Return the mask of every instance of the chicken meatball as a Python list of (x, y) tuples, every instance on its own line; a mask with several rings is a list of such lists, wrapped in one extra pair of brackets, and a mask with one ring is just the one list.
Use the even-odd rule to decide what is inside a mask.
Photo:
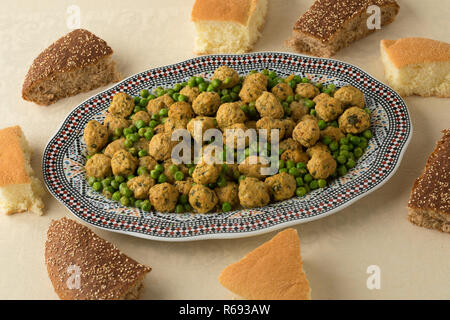
[(188, 119), (179, 120), (174, 118), (170, 118), (170, 117), (166, 119), (164, 123), (164, 132), (170, 135), (172, 135), (173, 132), (178, 129), (186, 129), (187, 123), (188, 123)]
[(193, 179), (189, 177), (185, 180), (177, 181), (174, 182), (175, 186), (180, 194), (187, 195), (189, 194), (189, 192), (194, 184), (194, 183)]
[(148, 141), (144, 138), (140, 138), (134, 145), (134, 149), (135, 147), (138, 151), (143, 150), (147, 151), (148, 154), (149, 149), (149, 145)]
[(95, 120), (89, 121), (84, 130), (84, 138), (89, 154), (93, 154), (98, 152), (103, 149), (103, 147), (107, 144), (108, 140), (108, 132), (107, 128)]
[(162, 96), (157, 98), (158, 99), (159, 99), (164, 103), (166, 107), (169, 107), (174, 103), (176, 102), (172, 99), (172, 97), (167, 93)]
[(194, 100), (198, 97), (199, 93), (199, 89), (196, 87), (191, 87), (187, 85), (182, 90), (181, 89), (179, 93), (187, 97), (188, 102), (192, 104)]
[(218, 125), (222, 130), (236, 123), (244, 123), (246, 119), (245, 113), (241, 110), (239, 101), (232, 103), (225, 103), (220, 106), (216, 114), (216, 118)]
[(162, 184), (157, 184), (150, 188), (149, 194), (149, 198), (152, 205), (157, 211), (162, 212), (173, 212), (176, 206), (178, 199), (179, 194), (176, 187), (171, 184), (167, 183), (160, 183)]
[(112, 171), (114, 175), (118, 175), (127, 176), (134, 173), (135, 169), (137, 168), (138, 160), (129, 153), (128, 151), (124, 150), (118, 150), (113, 156), (111, 162)]
[(226, 66), (221, 66), (215, 70), (213, 75), (212, 80), (217, 79), (221, 81), (221, 85), (220, 87), (221, 89), (226, 88), (231, 88), (239, 84), (240, 80), (239, 74), (233, 69)]
[[(215, 119), (211, 117), (202, 116), (198, 116), (190, 120), (188, 124), (187, 125), (187, 129), (193, 138), (198, 141), (202, 141), (203, 137), (204, 134), (207, 130), (216, 128), (215, 121)], [(195, 128), (197, 125), (200, 129), (197, 135), (195, 132)]]
[(261, 172), (262, 170), (261, 169), (265, 167), (269, 167), (269, 162), (266, 158), (262, 157), (254, 156), (250, 156), (240, 163), (238, 168), (240, 173), (243, 175), (259, 179), (262, 179), (266, 176)]
[(198, 163), (195, 168), (193, 172), (192, 177), (195, 183), (201, 184), (205, 185), (203, 184), (215, 183), (219, 177), (219, 176), (221, 172), (221, 166), (216, 164), (209, 164), (205, 162), (201, 161), (203, 162)]
[(293, 138), (303, 146), (306, 147), (310, 147), (314, 145), (318, 141), (320, 137), (320, 129), (318, 125), (316, 120), (313, 120), (308, 118), (298, 123), (293, 132)]
[(258, 179), (250, 177), (246, 177), (239, 185), (238, 195), (240, 203), (243, 207), (248, 208), (261, 207), (267, 205), (270, 201), (270, 195), (266, 184)]
[(124, 118), (129, 116), (133, 111), (135, 105), (134, 103), (134, 99), (129, 95), (125, 93), (121, 92), (116, 94), (115, 94), (109, 107), (108, 110), (110, 113)]
[(151, 120), (149, 114), (145, 111), (140, 111), (131, 116), (132, 123), (135, 124), (138, 120), (142, 120), (147, 125), (150, 121)]
[(231, 204), (234, 207), (239, 204), (238, 191), (238, 186), (235, 182), (227, 181), (226, 185), (223, 187), (216, 187), (215, 190), (217, 197), (218, 195), (219, 203), (222, 204), (226, 202), (227, 202)]
[(307, 168), (311, 175), (316, 179), (325, 179), (329, 177), (336, 170), (337, 164), (330, 153), (326, 152), (315, 152), (312, 157), (307, 164)]
[(292, 119), (296, 122), (299, 122), (307, 113), (308, 115), (308, 109), (305, 105), (303, 101), (297, 102), (299, 101), (293, 101), (290, 105), (291, 111), (291, 115)]
[(108, 176), (111, 176), (111, 160), (108, 156), (101, 154), (95, 154), (87, 161), (85, 166), (86, 174), (89, 177), (100, 178), (104, 178)]
[(189, 202), (192, 207), (199, 213), (205, 213), (209, 212), (214, 209), (218, 202), (218, 197), (214, 191), (205, 186), (200, 184), (195, 184), (191, 189), (189, 193)]
[[(272, 134), (271, 130), (278, 130), (279, 139), (277, 142), (281, 141), (283, 139), (285, 132), (285, 127), (283, 121), (279, 119), (275, 119), (270, 117), (263, 117), (257, 121), (256, 126), (258, 130), (267, 130), (267, 141), (271, 143)], [(260, 132), (260, 137), (262, 140), (262, 136)]]
[(242, 88), (239, 94), (241, 100), (245, 103), (249, 103), (257, 100), (262, 93), (267, 90), (267, 86), (268, 78), (264, 75), (260, 73), (255, 73), (247, 76), (244, 81)]
[(338, 142), (341, 138), (345, 137), (345, 136), (341, 130), (342, 129), (331, 126), (329, 126), (323, 130), (321, 130), (320, 134), (321, 138), (325, 136), (327, 136), (332, 139)]
[(322, 143), (320, 142), (318, 142), (318, 143), (311, 147), (306, 150), (306, 154), (310, 157), (311, 157), (315, 156), (313, 155), (319, 152), (326, 152), (330, 153), (330, 151), (328, 147)]
[(362, 109), (358, 107), (350, 107), (340, 116), (338, 122), (339, 122), (339, 126), (344, 133), (350, 133), (355, 134), (360, 133), (364, 131), (370, 127), (370, 118), (369, 114)]
[(304, 98), (312, 99), (320, 93), (319, 89), (315, 86), (313, 84), (307, 83), (299, 83), (296, 88), (296, 94), (297, 94)]
[(336, 119), (342, 114), (343, 110), (342, 106), (339, 100), (338, 100), (334, 98), (330, 97), (327, 99), (322, 99), (315, 105), (315, 109), (317, 113), (318, 116), (325, 121), (328, 122), (332, 121)]
[(176, 102), (170, 106), (168, 114), (169, 118), (171, 118), (179, 120), (185, 120), (189, 121), (189, 119), (192, 119), (195, 115), (193, 110), (192, 109), (190, 104), (186, 102)]
[(296, 190), (296, 182), (295, 177), (287, 173), (280, 173), (267, 178), (266, 178), (265, 182), (269, 188), (272, 198), (276, 201), (280, 201), (285, 200), (291, 198), (294, 194)]
[(114, 115), (115, 114), (108, 113), (105, 118), (104, 123), (104, 127), (105, 125), (107, 129), (110, 136), (114, 135), (116, 129), (120, 129), (122, 130), (130, 126), (130, 121), (122, 117)]
[(227, 137), (229, 137), (233, 139), (233, 143), (232, 144), (234, 149), (237, 149), (241, 147), (241, 146), (244, 147), (248, 146), (249, 142), (249, 138), (246, 136), (246, 132), (248, 129), (244, 123), (236, 123), (225, 129), (224, 128), (223, 137), (223, 144), (227, 146)]
[(275, 119), (279, 119), (283, 118), (284, 114), (284, 110), (282, 105), (278, 99), (271, 93), (267, 92), (263, 92), (260, 97), (256, 101), (255, 106), (261, 117), (270, 117)]
[(158, 97), (160, 98), (153, 99), (148, 102), (147, 106), (146, 110), (147, 109), (148, 114), (153, 115), (159, 115), (159, 112), (163, 109), (168, 108), (168, 107), (161, 98), (163, 97)]
[(308, 155), (304, 152), (299, 149), (296, 149), (292, 150), (287, 150), (282, 153), (281, 158), (281, 159), (285, 161), (289, 161), (290, 160), (295, 162), (296, 163), (300, 162), (307, 163), (309, 159)]
[(217, 111), (219, 107), (221, 102), (219, 94), (215, 92), (201, 92), (198, 96), (192, 103), (192, 107), (194, 111), (197, 115), (206, 116), (210, 116), (214, 115)]
[(139, 167), (144, 167), (148, 169), (150, 171), (154, 169), (154, 168), (157, 164), (157, 162), (153, 157), (149, 156), (139, 157)]
[(344, 86), (336, 91), (334, 94), (334, 98), (338, 99), (344, 106), (355, 106), (360, 108), (364, 108), (365, 104), (364, 94), (358, 89), (352, 86)]
[(292, 89), (289, 85), (289, 84), (282, 82), (284, 83), (280, 83), (274, 86), (271, 91), (279, 100), (284, 101), (286, 100), (288, 96), (293, 96), (294, 94), (293, 90)]
[(287, 119), (283, 119), (282, 122), (285, 129), (284, 135), (283, 136), (284, 138), (291, 137), (294, 129), (297, 123), (290, 118), (285, 118)]
[(127, 183), (128, 188), (133, 192), (135, 198), (138, 199), (147, 199), (149, 195), (149, 189), (155, 185), (155, 180), (148, 175), (142, 175), (131, 179)]
[(280, 142), (279, 147), (280, 149), (285, 150), (297, 150), (297, 149), (301, 151), (302, 150), (302, 146), (298, 142), (291, 138), (289, 138)]
[(171, 135), (166, 133), (159, 133), (154, 135), (149, 144), (149, 153), (154, 159), (159, 160), (165, 160), (171, 157), (172, 150), (176, 142), (171, 140)]
[(112, 158), (115, 153), (120, 150), (126, 150), (125, 145), (124, 147), (125, 138), (122, 137), (122, 138), (116, 140), (107, 145), (107, 146), (105, 149), (104, 154), (109, 157)]

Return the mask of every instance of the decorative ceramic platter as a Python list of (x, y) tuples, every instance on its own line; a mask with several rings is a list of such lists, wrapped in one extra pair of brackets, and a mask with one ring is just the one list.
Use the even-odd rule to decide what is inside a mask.
[[(202, 56), (172, 65), (148, 70), (130, 77), (85, 101), (73, 110), (66, 118), (60, 128), (48, 143), (43, 156), (43, 169), (44, 179), (49, 191), (77, 217), (96, 227), (154, 240), (173, 241), (246, 237), (325, 217), (350, 205), (382, 185), (391, 177), (398, 167), (411, 137), (412, 128), (407, 107), (398, 94), (357, 67), (339, 61), (278, 52), (262, 52), (242, 55), (220, 55)], [(211, 214), (172, 214), (142, 211), (136, 208), (125, 207), (93, 191), (86, 181), (84, 167), (86, 161), (87, 149), (83, 139), (83, 131), (88, 121), (94, 119), (102, 123), (113, 95), (121, 91), (136, 96), (143, 89), (152, 90), (160, 86), (166, 88), (187, 80), (195, 74), (210, 78), (214, 70), (221, 65), (228, 65), (244, 75), (253, 70), (271, 69), (283, 78), (293, 73), (325, 84), (333, 83), (338, 87), (349, 84), (364, 92), (367, 107), (371, 110), (371, 127), (373, 136), (365, 153), (357, 162), (357, 166), (342, 177), (336, 179), (325, 188), (313, 191), (301, 198), (293, 198), (261, 208)]]

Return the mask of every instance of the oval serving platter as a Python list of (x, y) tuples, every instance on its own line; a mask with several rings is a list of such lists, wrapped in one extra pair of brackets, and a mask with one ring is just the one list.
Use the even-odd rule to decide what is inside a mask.
[[(167, 241), (184, 241), (206, 239), (235, 238), (250, 236), (322, 218), (337, 212), (353, 203), (382, 185), (392, 176), (398, 167), (411, 137), (412, 129), (409, 113), (406, 105), (400, 96), (388, 86), (378, 81), (359, 68), (341, 61), (277, 52), (260, 52), (241, 55), (218, 55), (202, 56), (172, 65), (148, 70), (130, 77), (83, 102), (68, 115), (59, 129), (46, 146), (43, 156), (43, 175), (48, 190), (78, 218), (96, 227), (149, 239)], [(152, 90), (160, 86), (166, 88), (185, 81), (195, 74), (210, 78), (214, 70), (221, 65), (228, 65), (242, 75), (252, 70), (271, 69), (283, 77), (294, 74), (325, 84), (333, 83), (338, 87), (349, 84), (358, 88), (364, 93), (367, 107), (371, 110), (371, 127), (373, 136), (365, 153), (358, 161), (357, 166), (346, 175), (336, 179), (325, 188), (313, 191), (301, 198), (294, 198), (260, 208), (208, 214), (172, 214), (153, 212), (145, 212), (140, 209), (125, 207), (93, 191), (86, 181), (84, 167), (86, 161), (87, 149), (83, 139), (83, 131), (88, 121), (94, 119), (102, 123), (113, 95), (122, 91), (134, 96), (144, 89)]]

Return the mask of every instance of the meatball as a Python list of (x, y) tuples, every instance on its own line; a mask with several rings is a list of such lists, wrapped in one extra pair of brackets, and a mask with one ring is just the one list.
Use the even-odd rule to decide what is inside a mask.
[(350, 107), (340, 116), (338, 121), (340, 129), (345, 133), (349, 133), (356, 134), (362, 132), (370, 127), (370, 118), (369, 114), (362, 109), (358, 107)]
[(325, 100), (325, 101), (329, 99), (330, 97), (330, 95), (326, 93), (320, 93), (320, 94), (316, 96), (313, 100), (316, 104), (317, 104), (322, 101)]
[(343, 110), (342, 106), (339, 100), (338, 100), (334, 98), (330, 97), (326, 99), (320, 99), (320, 101), (315, 105), (315, 109), (317, 113), (318, 116), (325, 121), (328, 122), (332, 121), (338, 118), (338, 116), (342, 114)]
[(155, 180), (148, 175), (142, 175), (131, 179), (127, 183), (128, 188), (133, 192), (135, 198), (138, 199), (147, 199), (149, 195), (149, 189), (155, 185)]
[(299, 149), (296, 149), (292, 150), (287, 150), (282, 153), (281, 158), (282, 160), (286, 161), (290, 160), (295, 162), (296, 163), (300, 162), (307, 163), (309, 159), (308, 155), (304, 152), (303, 152)]
[(195, 168), (192, 175), (194, 182), (200, 184), (204, 184), (215, 183), (219, 177), (219, 176), (221, 172), (221, 166), (216, 164), (209, 164), (205, 162), (201, 161), (203, 162), (198, 163)]
[(313, 120), (308, 118), (298, 123), (293, 132), (293, 138), (303, 146), (306, 147), (310, 147), (314, 145), (318, 141), (320, 137), (320, 129), (318, 125), (316, 120)]
[(154, 134), (164, 133), (165, 131), (165, 129), (164, 124), (161, 124), (157, 125), (154, 129)]
[(330, 151), (328, 147), (322, 143), (320, 142), (318, 142), (318, 143), (311, 147), (306, 150), (306, 154), (310, 157), (311, 157), (315, 156), (313, 155), (319, 152), (326, 152), (330, 153)]
[(187, 85), (182, 90), (181, 89), (179, 93), (187, 97), (188, 102), (192, 104), (194, 100), (198, 97), (199, 93), (199, 89), (196, 87), (191, 87)]
[(136, 158), (131, 155), (128, 151), (124, 150), (118, 150), (113, 156), (111, 162), (112, 171), (114, 175), (118, 175), (127, 176), (134, 173), (135, 170), (138, 162)]
[(156, 210), (160, 212), (173, 212), (176, 206), (178, 199), (179, 194), (176, 187), (171, 184), (167, 183), (160, 183), (162, 184), (157, 184), (150, 188), (149, 194), (149, 198), (151, 203)]
[(149, 149), (149, 145), (148, 141), (144, 138), (140, 138), (134, 145), (134, 149), (135, 147), (138, 151), (143, 150), (147, 151), (148, 154)]
[(246, 119), (245, 113), (241, 110), (239, 101), (232, 103), (225, 103), (220, 106), (217, 112), (216, 117), (217, 122), (219, 127), (223, 129), (232, 125), (236, 123), (244, 123)]
[(267, 178), (266, 178), (265, 182), (269, 188), (270, 192), (272, 196), (275, 201), (280, 201), (292, 198), (296, 190), (296, 182), (295, 177), (287, 173), (280, 173)]
[(263, 92), (260, 97), (256, 101), (255, 106), (261, 117), (270, 117), (275, 119), (279, 119), (283, 118), (284, 114), (284, 110), (282, 105), (278, 99), (271, 93), (267, 92)]
[(166, 119), (164, 123), (164, 132), (170, 135), (172, 135), (173, 132), (178, 129), (186, 129), (187, 123), (188, 123), (188, 119), (179, 120), (174, 118), (170, 118), (170, 117)]
[(248, 208), (261, 207), (267, 205), (270, 201), (270, 195), (267, 186), (264, 182), (258, 180), (257, 178), (247, 177), (240, 183), (239, 188), (238, 195), (240, 203), (243, 207)]
[(300, 95), (301, 97), (311, 99), (318, 95), (320, 93), (319, 89), (315, 86), (309, 83), (299, 83), (296, 88), (296, 94)]
[(234, 149), (236, 149), (248, 146), (249, 142), (249, 138), (245, 136), (248, 129), (244, 123), (236, 123), (225, 129), (223, 133), (223, 144), (227, 146), (227, 136), (228, 136), (233, 139), (233, 143), (232, 144)]
[(284, 83), (280, 83), (274, 86), (271, 91), (279, 100), (284, 101), (286, 100), (288, 96), (293, 96), (294, 94), (293, 90), (292, 89), (289, 85), (289, 84), (282, 82)]
[[(283, 138), (285, 133), (285, 127), (283, 121), (279, 119), (275, 119), (270, 117), (263, 117), (257, 121), (256, 126), (258, 130), (263, 130), (263, 129), (267, 130), (267, 142), (271, 142), (271, 139), (272, 135), (271, 130), (278, 130), (279, 140), (275, 142), (280, 142)], [(262, 136), (260, 132), (260, 137), (262, 140)]]
[(282, 121), (283, 125), (285, 129), (284, 136), (283, 136), (284, 138), (291, 137), (294, 129), (296, 125), (296, 121), (295, 123), (291, 118), (287, 118), (283, 120)]
[(153, 157), (149, 156), (139, 157), (139, 167), (144, 167), (148, 169), (150, 171), (154, 169), (154, 168), (157, 164), (157, 162)]
[(180, 194), (187, 195), (189, 194), (189, 192), (194, 184), (193, 179), (189, 177), (185, 180), (179, 181), (175, 181), (175, 186)]
[(95, 154), (87, 161), (85, 166), (86, 174), (89, 177), (100, 178), (104, 178), (108, 176), (111, 176), (111, 160), (108, 156), (101, 154)]
[(137, 124), (135, 123), (139, 120), (143, 120), (146, 125), (150, 122), (150, 118), (149, 114), (145, 111), (140, 111), (132, 115), (131, 119), (133, 124)]
[(240, 97), (243, 102), (248, 103), (252, 102), (257, 100), (262, 93), (267, 90), (268, 78), (264, 75), (260, 73), (255, 73), (247, 76), (244, 81), (242, 88), (239, 94)]
[(114, 115), (115, 114), (108, 113), (105, 118), (104, 123), (104, 127), (105, 125), (107, 129), (110, 136), (114, 135), (116, 129), (122, 129), (122, 130), (130, 126), (130, 121), (122, 117)]
[(169, 118), (171, 118), (179, 120), (186, 120), (188, 121), (195, 116), (194, 112), (192, 109), (190, 104), (186, 102), (176, 102), (170, 106), (168, 114)]
[(162, 96), (157, 98), (158, 99), (159, 99), (164, 103), (166, 107), (169, 107), (174, 103), (176, 102), (172, 99), (172, 97), (167, 93)]
[(122, 138), (116, 140), (107, 145), (107, 146), (105, 149), (104, 154), (109, 157), (112, 158), (115, 153), (120, 150), (126, 150), (125, 145), (124, 147), (125, 138), (122, 137)]
[(192, 102), (192, 107), (194, 111), (197, 115), (207, 116), (211, 116), (215, 114), (219, 107), (221, 102), (219, 94), (215, 92), (203, 92)]
[(238, 168), (240, 173), (243, 175), (259, 179), (262, 179), (266, 176), (260, 172), (263, 167), (269, 167), (269, 162), (266, 158), (255, 156), (250, 156), (240, 163)]
[[(233, 69), (226, 66), (221, 66), (215, 70), (213, 75), (212, 80), (217, 79), (221, 81), (221, 85), (220, 88), (231, 88), (239, 84), (240, 80), (239, 74)], [(227, 82), (226, 85), (224, 82)], [(226, 79), (230, 79), (228, 80), (226, 81)]]
[(84, 138), (89, 154), (93, 154), (100, 151), (107, 144), (108, 140), (108, 132), (107, 128), (95, 120), (89, 121), (84, 130)]
[(345, 137), (340, 128), (338, 128), (331, 126), (329, 126), (323, 130), (321, 130), (320, 135), (322, 137), (327, 136), (332, 139), (338, 142), (341, 138)]
[(245, 124), (248, 129), (256, 129), (256, 121), (252, 121), (254, 120), (250, 121), (246, 121)]
[(285, 150), (297, 150), (297, 149), (301, 151), (302, 150), (302, 146), (298, 142), (291, 138), (289, 138), (280, 142), (279, 147), (280, 149)]
[(159, 115), (159, 112), (163, 109), (168, 108), (168, 107), (161, 98), (163, 97), (158, 97), (160, 98), (153, 99), (148, 102), (147, 107), (147, 112), (151, 115)]
[(344, 106), (355, 106), (360, 108), (364, 108), (365, 104), (364, 95), (360, 90), (352, 86), (344, 86), (336, 91), (334, 94), (334, 98), (338, 99)]
[(292, 119), (296, 122), (299, 122), (307, 113), (308, 115), (308, 109), (305, 105), (303, 101), (300, 102), (294, 101), (290, 104), (291, 111), (291, 115)]
[(326, 152), (319, 152), (314, 153), (312, 157), (307, 164), (307, 168), (311, 175), (316, 179), (325, 179), (335, 172), (337, 165), (336, 161), (335, 161), (330, 153)]
[[(215, 121), (215, 119), (211, 117), (202, 116), (198, 116), (198, 117), (191, 119), (187, 125), (187, 129), (190, 133), (193, 138), (198, 141), (203, 141), (203, 136), (204, 134), (207, 130), (216, 128)], [(199, 133), (196, 136), (195, 130), (194, 132), (195, 128), (196, 125), (200, 127)]]
[(222, 204), (225, 202), (229, 203), (234, 207), (239, 204), (238, 191), (238, 186), (235, 182), (227, 181), (226, 185), (223, 187), (216, 187), (215, 190), (217, 197), (218, 195), (219, 203)]
[(206, 213), (214, 209), (218, 202), (218, 198), (215, 192), (204, 185), (196, 184), (191, 189), (189, 193), (189, 202), (192, 207), (199, 213)]
[(172, 149), (176, 142), (171, 140), (171, 135), (166, 133), (159, 133), (154, 135), (149, 144), (149, 153), (154, 159), (159, 160), (165, 160), (171, 158)]
[(127, 117), (133, 112), (134, 108), (134, 100), (132, 97), (125, 93), (122, 92), (120, 93), (115, 94), (109, 107), (108, 110), (110, 113), (121, 117)]

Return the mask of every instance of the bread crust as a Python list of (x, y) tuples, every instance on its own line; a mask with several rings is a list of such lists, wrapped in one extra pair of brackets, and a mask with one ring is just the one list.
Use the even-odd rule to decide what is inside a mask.
[(191, 15), (191, 19), (193, 22), (202, 21), (233, 21), (245, 26), (248, 25), (249, 18), (251, 17), (257, 6), (258, 0), (226, 0), (228, 1), (220, 0), (196, 0), (193, 7)]
[[(114, 245), (96, 235), (88, 228), (70, 219), (64, 218), (52, 221), (47, 233), (47, 240), (45, 246), (45, 260), (49, 277), (58, 296), (65, 300), (110, 300), (123, 299), (130, 295), (140, 283), (151, 268), (137, 262), (119, 251)], [(68, 267), (79, 268), (80, 283), (79, 288), (75, 287), (69, 288), (68, 283), (69, 277), (73, 275), (68, 271)]]
[(24, 152), (22, 149), (21, 141), (23, 133), (19, 126), (15, 126), (0, 130), (0, 186), (3, 186), (15, 184), (29, 184), (31, 180), (26, 171)]

